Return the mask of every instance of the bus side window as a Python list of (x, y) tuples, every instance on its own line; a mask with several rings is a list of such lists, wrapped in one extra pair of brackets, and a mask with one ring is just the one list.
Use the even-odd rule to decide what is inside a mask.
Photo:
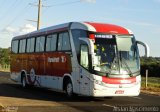
[(26, 43), (26, 39), (22, 39), (24, 40), (20, 40), (19, 51), (19, 53), (25, 53)]
[(12, 53), (18, 53), (18, 45), (19, 41), (17, 40), (13, 41), (12, 42), (12, 46), (11, 47)]
[(29, 38), (31, 39), (27, 39), (27, 51), (26, 49), (27, 53), (29, 53), (34, 52), (35, 40), (35, 38)]
[(49, 35), (47, 36), (46, 45), (46, 51), (56, 51), (56, 47), (57, 39), (57, 34), (51, 34), (53, 35)]
[(37, 37), (36, 42), (36, 52), (43, 52), (44, 51), (45, 37), (43, 36), (39, 37)]
[(32, 39), (27, 39), (27, 52), (26, 50), (27, 53), (30, 52), (31, 40)]
[(65, 33), (61, 33), (59, 34), (58, 45), (58, 51), (67, 51), (71, 50), (70, 41), (68, 32), (63, 32)]
[(80, 54), (80, 63), (84, 68), (89, 69), (89, 63), (88, 50), (88, 46), (86, 45), (81, 45)]

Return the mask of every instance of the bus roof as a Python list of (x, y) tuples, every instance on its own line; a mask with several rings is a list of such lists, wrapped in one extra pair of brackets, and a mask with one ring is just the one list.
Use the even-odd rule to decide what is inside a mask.
[(29, 37), (38, 36), (45, 34), (48, 34), (56, 32), (63, 31), (70, 29), (81, 29), (94, 32), (108, 33), (111, 34), (134, 34), (129, 30), (120, 26), (115, 25), (111, 24), (102, 23), (88, 22), (68, 22), (70, 23), (66, 23), (62, 24), (49, 27), (41, 29), (37, 31), (32, 32), (24, 35), (17, 36), (12, 39), (13, 40), (21, 39)]
[(87, 22), (86, 23), (91, 25), (92, 26), (96, 29), (96, 32), (103, 32), (113, 34), (133, 34), (130, 30), (120, 26), (111, 24), (101, 23)]

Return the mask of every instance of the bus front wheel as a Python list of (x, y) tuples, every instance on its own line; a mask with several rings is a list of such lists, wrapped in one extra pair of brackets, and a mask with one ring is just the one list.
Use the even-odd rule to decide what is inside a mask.
[(73, 95), (73, 86), (71, 81), (69, 80), (66, 81), (65, 91), (68, 97), (72, 97)]

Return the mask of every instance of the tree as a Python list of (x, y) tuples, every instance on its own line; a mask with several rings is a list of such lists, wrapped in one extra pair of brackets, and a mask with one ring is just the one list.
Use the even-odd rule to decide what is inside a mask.
[(149, 76), (152, 77), (160, 77), (160, 58), (158, 57), (151, 57), (147, 58), (143, 57), (141, 59), (141, 73), (144, 77), (145, 76), (145, 72), (147, 68), (149, 72)]
[(8, 48), (0, 48), (0, 65), (9, 65), (10, 63), (10, 49)]

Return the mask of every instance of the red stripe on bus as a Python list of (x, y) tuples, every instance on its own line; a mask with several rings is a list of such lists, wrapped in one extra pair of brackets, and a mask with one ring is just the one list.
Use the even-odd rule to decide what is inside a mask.
[(104, 82), (110, 84), (128, 84), (136, 82), (136, 77), (128, 78), (114, 78), (102, 77), (102, 82)]
[(129, 34), (128, 30), (122, 27), (117, 25), (107, 24), (97, 23), (87, 22), (85, 23), (89, 24), (95, 28), (97, 32), (102, 32), (114, 34)]

